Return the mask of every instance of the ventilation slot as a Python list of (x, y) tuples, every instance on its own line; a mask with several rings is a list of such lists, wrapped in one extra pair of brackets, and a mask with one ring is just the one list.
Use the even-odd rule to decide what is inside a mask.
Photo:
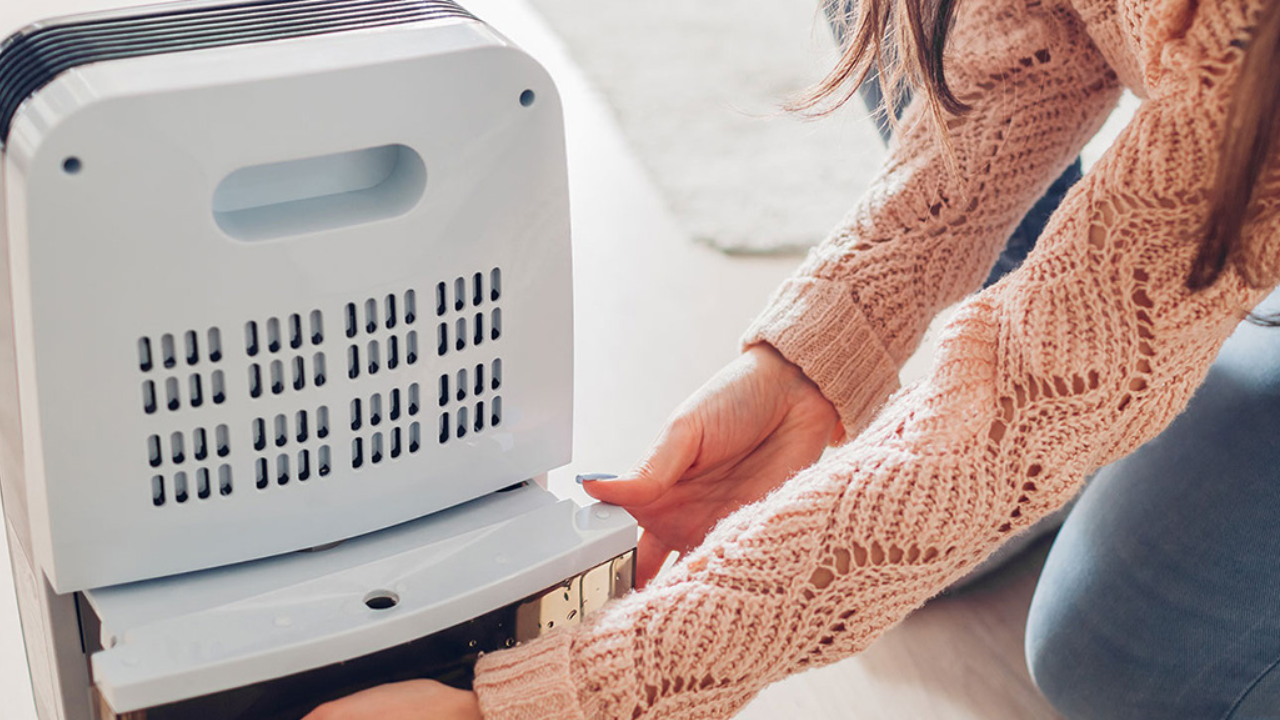
[(313, 310), (310, 315), (310, 323), (311, 341), (312, 345), (318, 345), (322, 343), (324, 338), (323, 327), (323, 320), (322, 313), (318, 310)]
[(265, 449), (267, 444), (265, 419), (261, 418), (256, 418), (252, 424), (252, 446), (255, 451), (261, 451)]
[(276, 475), (277, 484), (281, 486), (287, 485), (290, 479), (290, 457), (286, 454), (280, 454), (277, 458), (277, 477)]
[(184, 503), (189, 499), (188, 486), (188, 477), (185, 471), (180, 471), (174, 474), (174, 500), (179, 503)]
[(416, 292), (412, 289), (405, 292), (404, 299), (404, 321), (406, 325), (415, 323), (417, 313), (416, 306)]
[(397, 317), (396, 298), (394, 294), (386, 296), (384, 303), (384, 321), (385, 327), (389, 330), (394, 329), (397, 323)]
[(167, 378), (165, 385), (166, 389), (166, 407), (171, 411), (177, 411), (180, 407), (180, 392), (177, 378)]
[(230, 453), (230, 443), (228, 426), (224, 424), (217, 426), (215, 433), (216, 447), (216, 452), (219, 458), (226, 458)]
[(138, 342), (139, 365), (142, 372), (148, 372), (152, 370), (153, 366), (153, 362), (150, 339), (143, 337)]
[(369, 417), (371, 426), (377, 426), (381, 423), (382, 417), (382, 398), (381, 394), (375, 394), (370, 398)]
[(252, 321), (246, 323), (245, 333), (246, 351), (248, 356), (253, 357), (259, 354), (258, 327), (256, 322)]
[(217, 328), (210, 328), (207, 333), (208, 345), (208, 356), (210, 361), (215, 363), (221, 361), (222, 357), (222, 343), (220, 330)]
[(212, 397), (215, 404), (222, 404), (226, 398), (225, 379), (222, 370), (215, 370), (211, 375)]
[(393, 422), (399, 420), (401, 413), (401, 392), (398, 388), (392, 390), (390, 394), (389, 420)]
[(249, 388), (250, 396), (255, 399), (261, 397), (262, 393), (262, 386), (261, 367), (256, 363), (252, 363), (249, 368)]
[(150, 414), (154, 414), (157, 409), (157, 404), (155, 383), (150, 380), (145, 380), (142, 387), (143, 403), (143, 408), (145, 413)]
[(196, 491), (198, 499), (208, 499), (211, 495), (210, 473), (207, 468), (199, 468), (196, 472)]
[(161, 340), (163, 365), (165, 369), (172, 369), (177, 365), (175, 343), (173, 334), (164, 334)]
[(288, 429), (286, 416), (282, 414), (279, 414), (274, 417), (273, 430), (274, 443), (277, 448), (284, 447), (288, 442)]
[(298, 314), (292, 314), (289, 318), (289, 343), (291, 348), (296, 350), (301, 348), (304, 342), (301, 316)]
[(205, 461), (208, 457), (208, 444), (206, 431), (202, 428), (198, 428), (193, 432), (192, 439), (192, 456), (195, 461)]
[(325, 357), (323, 352), (318, 352), (313, 357), (313, 382), (316, 387), (323, 387), (327, 380)]
[(203, 404), (203, 394), (201, 376), (198, 374), (192, 374), (189, 378), (189, 386), (190, 404), (192, 408), (200, 408)]
[(319, 450), (318, 455), (318, 473), (320, 477), (326, 477), (331, 473), (330, 450), (328, 445), (322, 445)]
[(166, 501), (164, 476), (157, 475), (152, 477), (152, 497), (153, 505), (159, 507), (164, 505)]
[(303, 357), (298, 356), (293, 359), (292, 368), (293, 381), (292, 386), (295, 391), (299, 391), (305, 388), (306, 380), (306, 374), (305, 361)]
[(231, 495), (233, 490), (232, 481), (232, 474), (231, 465), (224, 464), (219, 467), (219, 491), (222, 496), (227, 496)]
[(495, 267), (490, 274), (490, 297), (491, 301), (496, 302), (501, 298), (501, 270)]
[(283, 393), (285, 389), (284, 368), (283, 363), (279, 360), (273, 360), (270, 365), (271, 381), (271, 390), (274, 395), (278, 395)]
[(187, 331), (184, 335), (184, 346), (186, 363), (190, 366), (196, 365), (199, 361), (199, 352), (197, 338), (197, 334), (193, 331)]
[(280, 351), (282, 347), (280, 321), (276, 318), (270, 318), (267, 323), (267, 345), (269, 352), (276, 353)]

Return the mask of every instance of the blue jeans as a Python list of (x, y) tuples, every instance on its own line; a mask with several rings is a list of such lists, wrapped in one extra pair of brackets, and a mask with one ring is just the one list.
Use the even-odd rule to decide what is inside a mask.
[[(1226, 345), (1187, 409), (1164, 433), (1128, 457), (1098, 471), (1066, 518), (1043, 569), (1030, 610), (1025, 641), (1028, 666), (1038, 687), (1067, 720), (1280, 720), (1280, 330), (1243, 324)], [(1018, 227), (987, 279), (988, 286), (1018, 266), (1035, 244), (1048, 219), (1081, 172), (1079, 160), (1059, 178)], [(889, 135), (878, 78), (872, 77), (859, 90), (886, 140)], [(823, 0), (828, 13), (848, 12), (853, 0)], [(1280, 292), (1274, 293), (1259, 312), (1280, 314)]]
[[(1040, 689), (1068, 720), (1171, 718), (1226, 720), (1280, 720), (1280, 330), (1243, 324), (1227, 343), (1185, 412), (1159, 437), (1095, 475), (1066, 520), (1050, 552), (1031, 605), (1025, 641), (1029, 667)], [(1264, 303), (1265, 312), (1280, 312), (1279, 291)]]

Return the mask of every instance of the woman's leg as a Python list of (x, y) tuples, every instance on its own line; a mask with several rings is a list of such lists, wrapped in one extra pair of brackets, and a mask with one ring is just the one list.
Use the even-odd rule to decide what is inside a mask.
[[(1127, 458), (1099, 471), (1066, 521), (1050, 553), (1031, 606), (1026, 638), (1028, 662), (1038, 686), (1068, 720), (1171, 718), (1226, 720), (1280, 720), (1280, 331), (1245, 324), (1230, 339), (1186, 411), (1163, 434)], [(1262, 311), (1280, 312), (1280, 292), (1265, 302)]]

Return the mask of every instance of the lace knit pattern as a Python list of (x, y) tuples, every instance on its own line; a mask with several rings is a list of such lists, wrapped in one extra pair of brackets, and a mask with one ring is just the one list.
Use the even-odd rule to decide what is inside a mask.
[[(1243, 42), (1264, 0), (1079, 0), (971, 0), (961, 5), (949, 78), (974, 111), (949, 127), (962, 182), (947, 170), (946, 157), (920, 106), (911, 108), (875, 189), (778, 292), (745, 341), (771, 343), (806, 372), (836, 406), (853, 440), (760, 502), (736, 512), (656, 583), (547, 638), (481, 659), (476, 684), (486, 720), (561, 718), (726, 719), (773, 680), (854, 654), (1013, 535), (1069, 500), (1089, 472), (1153, 438), (1185, 406), (1227, 335), (1267, 290), (1250, 288), (1231, 271), (1209, 291), (1191, 295), (1184, 287), (1200, 225)], [(1023, 268), (965, 303), (944, 334), (934, 368), (923, 382), (894, 394), (896, 373), (936, 311), (977, 288), (1014, 225), (1099, 126), (1117, 99), (1120, 78), (1137, 83), (1146, 102), (1112, 149), (1068, 196)], [(1280, 268), (1280, 162), (1271, 159), (1245, 236), (1253, 255), (1273, 273)]]

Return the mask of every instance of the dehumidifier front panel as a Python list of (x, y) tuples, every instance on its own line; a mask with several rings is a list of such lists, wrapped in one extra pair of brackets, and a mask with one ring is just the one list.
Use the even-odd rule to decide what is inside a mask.
[(554, 86), (538, 65), (477, 22), (453, 22), (102, 63), (69, 73), (37, 95), (14, 124), (9, 145), (11, 237), (18, 343), (31, 349), (19, 363), (31, 504), (38, 518), (37, 550), (59, 592), (199, 569), (329, 543), (449, 507), (568, 462), (570, 447), (572, 347), (569, 228), (562, 121)]

